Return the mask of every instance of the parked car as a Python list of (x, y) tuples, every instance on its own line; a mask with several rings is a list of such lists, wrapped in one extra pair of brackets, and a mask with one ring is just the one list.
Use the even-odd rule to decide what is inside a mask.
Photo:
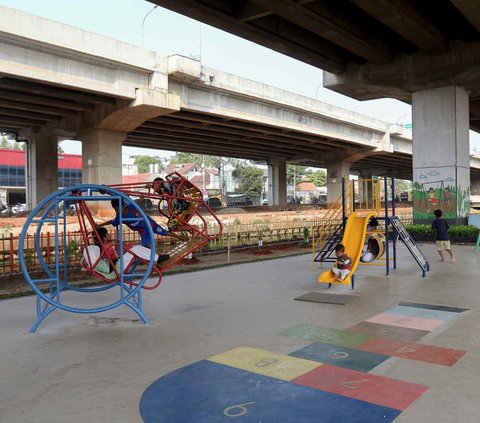
[(230, 206), (246, 206), (253, 205), (253, 201), (251, 197), (245, 194), (241, 193), (237, 194), (231, 194), (226, 196), (227, 205)]
[(222, 203), (220, 199), (216, 197), (211, 197), (206, 201), (207, 205), (211, 208), (220, 208), (222, 207)]

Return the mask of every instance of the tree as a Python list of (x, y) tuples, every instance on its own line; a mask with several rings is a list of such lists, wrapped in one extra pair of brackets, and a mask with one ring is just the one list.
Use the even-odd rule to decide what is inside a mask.
[(60, 154), (64, 154), (64, 151), (60, 144), (57, 144), (57, 153)]
[(3, 136), (0, 141), (0, 148), (5, 149), (9, 149), (11, 148), (9, 140), (4, 136)]
[(412, 182), (408, 180), (396, 179), (395, 180), (395, 195), (399, 195), (403, 192), (411, 192), (412, 190)]
[(136, 156), (134, 162), (134, 163), (137, 167), (138, 173), (140, 174), (145, 173), (149, 173), (150, 171), (150, 165), (153, 164), (158, 164), (159, 170), (163, 170), (164, 166), (160, 159), (151, 156), (145, 155), (141, 155), (143, 156)]
[(308, 181), (314, 183), (317, 187), (321, 187), (326, 186), (327, 178), (326, 172), (321, 169), (320, 169), (310, 172), (307, 177)]
[(214, 156), (198, 154), (193, 153), (177, 152), (174, 157), (170, 159), (170, 164), (174, 164), (193, 163), (201, 167), (204, 163), (206, 168), (213, 168), (220, 169), (222, 165), (228, 164), (232, 164), (234, 167), (238, 160), (233, 158), (227, 158), (218, 156)]
[(199, 166), (203, 165), (202, 164), (202, 155), (200, 154), (190, 153), (180, 152), (176, 152), (175, 156), (170, 159), (169, 163), (171, 164), (175, 164), (194, 163)]
[(295, 184), (297, 185), (304, 178), (310, 173), (307, 168), (306, 166), (294, 165), (287, 165), (287, 183), (291, 185), (294, 183), (294, 178), (295, 180)]
[(244, 193), (251, 197), (256, 199), (260, 198), (262, 191), (262, 184), (263, 170), (244, 162), (238, 162), (237, 165), (233, 171), (232, 175), (236, 180), (238, 184), (236, 191)]

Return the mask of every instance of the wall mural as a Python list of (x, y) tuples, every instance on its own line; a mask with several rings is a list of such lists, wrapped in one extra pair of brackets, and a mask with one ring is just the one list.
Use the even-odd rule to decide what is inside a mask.
[(438, 170), (434, 168), (425, 168), (420, 170), (419, 174), (415, 179), (413, 186), (413, 201), (414, 219), (433, 219), (433, 211), (440, 208), (443, 212), (443, 217), (449, 219), (454, 219), (462, 217), (467, 217), (470, 209), (470, 187), (464, 188), (460, 185), (452, 175), (454, 168), (442, 168)]

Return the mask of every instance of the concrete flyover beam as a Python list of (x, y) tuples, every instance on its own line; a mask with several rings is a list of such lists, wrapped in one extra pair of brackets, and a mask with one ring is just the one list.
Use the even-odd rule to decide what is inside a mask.
[(333, 90), (352, 97), (363, 100), (388, 97), (410, 102), (412, 92), (449, 86), (463, 87), (470, 95), (471, 128), (480, 130), (480, 75), (478, 62), (480, 37), (480, 5), (478, 1), (468, 0), (437, 0), (428, 2), (407, 0), (353, 0), (349, 1), (291, 0), (254, 0), (233, 2), (229, 0), (182, 0), (149, 0), (151, 2), (250, 40), (324, 70), (324, 85)]
[(126, 132), (131, 132), (148, 120), (172, 113), (180, 110), (180, 101), (179, 97), (173, 94), (159, 92), (151, 89), (140, 88), (136, 92), (136, 98), (126, 107), (115, 110), (107, 115), (103, 119), (96, 127), (98, 129), (105, 129)]
[[(87, 128), (92, 129), (128, 133), (123, 145), (182, 151), (259, 160), (282, 159), (293, 164), (324, 167), (337, 160), (356, 159), (350, 163), (353, 171), (365, 170), (385, 174), (407, 172), (411, 165), (411, 141), (409, 136), (388, 123), (276, 88), (202, 66), (199, 61), (178, 55), (166, 56), (52, 21), (0, 6), (0, 96), (0, 129), (18, 134), (28, 131), (72, 138)], [(344, 45), (381, 46), (377, 41), (363, 42), (358, 38), (366, 29), (356, 30), (353, 26), (341, 27), (339, 18), (324, 10), (321, 19), (332, 19), (331, 25), (337, 32), (330, 35), (342, 38)], [(250, 3), (238, 13), (248, 21), (275, 15), (271, 10), (265, 15), (261, 6)], [(291, 17), (290, 28), (303, 12), (298, 6), (316, 3), (305, 0), (297, 2), (282, 0), (282, 4), (293, 8), (296, 17)], [(306, 18), (310, 23), (317, 18), (307, 11)], [(328, 32), (310, 27), (326, 36)], [(277, 2), (269, 2), (270, 7), (276, 7)]]
[(197, 69), (191, 64), (192, 73), (185, 72), (185, 66), (181, 74), (177, 71), (170, 74), (171, 78), (169, 85), (170, 92), (177, 94), (181, 99), (182, 110), (186, 110), (211, 114), (220, 115), (226, 119), (231, 118), (283, 128), (286, 132), (290, 129), (330, 139), (333, 144), (339, 145), (333, 140), (340, 140), (359, 145), (368, 145), (374, 147), (381, 141), (389, 125), (385, 122), (338, 107), (243, 78), (211, 68), (202, 67), (201, 76), (195, 79)]
[(478, 83), (480, 79), (480, 64), (477, 59), (480, 53), (480, 41), (465, 44), (458, 42), (452, 42), (448, 51), (440, 51), (434, 54), (420, 54), (400, 55), (391, 63), (380, 65), (369, 63), (362, 65), (351, 65), (343, 72), (335, 74), (324, 72), (324, 83), (325, 87), (361, 100), (385, 97), (397, 98), (401, 100), (409, 99), (412, 93), (417, 91), (438, 88), (448, 85), (464, 87), (471, 95), (476, 96), (480, 95), (480, 88)]
[(0, 74), (62, 86), (132, 100), (136, 98), (135, 90), (139, 87), (150, 88), (167, 92), (168, 86), (167, 65), (167, 56), (77, 28), (6, 7), (0, 5)]

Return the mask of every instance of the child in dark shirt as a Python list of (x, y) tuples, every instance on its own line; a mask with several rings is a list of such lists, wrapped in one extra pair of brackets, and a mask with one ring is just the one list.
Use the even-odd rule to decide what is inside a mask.
[[(189, 203), (188, 201), (180, 198), (173, 198), (171, 202), (173, 213), (168, 219), (167, 226), (170, 231), (187, 231), (191, 229), (190, 226), (181, 224), (179, 219), (183, 219), (190, 210)], [(167, 194), (171, 196), (184, 197), (180, 191), (176, 193), (177, 189), (174, 183), (167, 181), (160, 177), (156, 177), (153, 182), (153, 190), (160, 195)]]
[(342, 282), (350, 272), (351, 270), (352, 261), (350, 257), (345, 253), (345, 248), (343, 244), (338, 244), (335, 249), (335, 253), (337, 258), (336, 262), (331, 270), (335, 276), (335, 280)]
[(431, 226), (431, 227), (436, 233), (436, 242), (437, 250), (441, 258), (440, 261), (443, 262), (445, 261), (443, 253), (443, 249), (447, 251), (451, 258), (451, 262), (455, 263), (456, 259), (452, 252), (450, 245), (450, 236), (448, 232), (449, 227), (448, 223), (445, 219), (441, 218), (442, 214), (442, 210), (437, 209), (433, 212), (436, 217)]

